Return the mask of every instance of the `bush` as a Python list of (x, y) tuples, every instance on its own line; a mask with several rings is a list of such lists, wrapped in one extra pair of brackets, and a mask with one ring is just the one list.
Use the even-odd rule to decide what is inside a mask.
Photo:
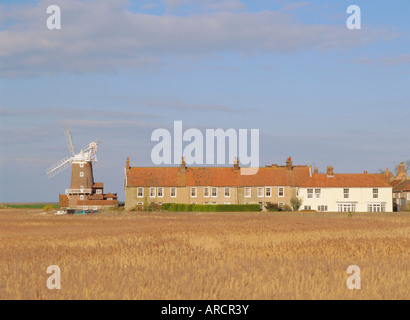
[(267, 202), (265, 205), (266, 210), (270, 212), (277, 212), (282, 211), (282, 208), (279, 207), (278, 203), (275, 203)]
[(303, 201), (304, 200), (296, 197), (292, 197), (290, 201), (293, 209), (295, 211), (299, 211), (299, 210), (302, 205)]
[(47, 205), (43, 207), (43, 209), (45, 212), (49, 212), (49, 211), (53, 210), (53, 206), (51, 205)]

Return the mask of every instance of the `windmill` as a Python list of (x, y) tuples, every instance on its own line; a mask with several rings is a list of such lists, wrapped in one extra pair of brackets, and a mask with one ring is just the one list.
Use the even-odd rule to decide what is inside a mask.
[(70, 153), (70, 156), (67, 156), (50, 167), (46, 171), (48, 178), (51, 178), (65, 170), (71, 165), (72, 169), (70, 189), (66, 189), (65, 193), (69, 198), (75, 196), (79, 198), (92, 193), (92, 185), (94, 184), (94, 180), (92, 166), (93, 162), (97, 161), (96, 150), (97, 152), (97, 145), (101, 142), (100, 138), (97, 142), (92, 142), (80, 150), (76, 155), (72, 141), (71, 134), (68, 124), (65, 128), (65, 135)]

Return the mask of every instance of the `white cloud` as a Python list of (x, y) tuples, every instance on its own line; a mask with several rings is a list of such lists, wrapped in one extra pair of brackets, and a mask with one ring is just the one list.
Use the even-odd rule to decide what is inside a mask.
[[(61, 72), (79, 73), (86, 72), (114, 73), (120, 69), (131, 69), (150, 68), (160, 63), (164, 57), (193, 55), (200, 56), (223, 52), (236, 52), (245, 53), (262, 51), (283, 53), (305, 50), (334, 50), (366, 44), (374, 41), (387, 33), (380, 30), (362, 30), (356, 33), (349, 32), (344, 25), (306, 25), (296, 20), (290, 15), (279, 12), (265, 11), (253, 13), (243, 12), (212, 12), (182, 16), (168, 15), (159, 16), (132, 12), (127, 9), (127, 1), (94, 1), (62, 0), (58, 2), (62, 13), (62, 30), (47, 30), (46, 25), (46, 7), (54, 1), (44, 0), (33, 7), (27, 6), (2, 8), (3, 13), (0, 19), (0, 26), (8, 26), (0, 32), (0, 76), (5, 77), (50, 74)], [(207, 7), (213, 7), (240, 7), (240, 1), (224, 1), (218, 4), (214, 1), (207, 1)], [(192, 1), (177, 0), (168, 1), (169, 5), (179, 6)]]

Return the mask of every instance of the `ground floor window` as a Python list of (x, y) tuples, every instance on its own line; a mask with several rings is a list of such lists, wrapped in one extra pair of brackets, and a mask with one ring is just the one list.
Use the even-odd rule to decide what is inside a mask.
[(304, 209), (305, 210), (311, 210), (311, 206), (306, 206), (305, 204)]
[(319, 213), (320, 212), (324, 212), (328, 211), (328, 206), (324, 205), (319, 205), (318, 208)]
[(384, 212), (385, 210), (385, 204), (377, 203), (371, 203), (367, 204), (367, 211), (370, 212)]
[(356, 212), (356, 204), (352, 203), (340, 203), (337, 205), (338, 211), (339, 212)]

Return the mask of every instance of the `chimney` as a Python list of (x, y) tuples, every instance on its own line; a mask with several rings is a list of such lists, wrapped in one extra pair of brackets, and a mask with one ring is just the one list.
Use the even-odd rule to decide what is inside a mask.
[(401, 162), (399, 166), (398, 167), (398, 173), (396, 177), (396, 179), (408, 179), (408, 176), (406, 172), (405, 162)]
[(127, 157), (126, 164), (126, 168), (129, 169), (130, 169), (130, 162), (129, 157)]
[(333, 177), (334, 175), (333, 168), (332, 166), (328, 166), (327, 169), (327, 176), (329, 177)]
[(314, 174), (319, 174), (319, 172), (318, 167), (315, 167), (314, 170)]
[(286, 162), (286, 167), (288, 170), (292, 170), (293, 166), (291, 157), (288, 157), (287, 161)]
[(185, 159), (182, 155), (182, 158), (180, 168), (181, 172), (185, 172), (186, 168), (186, 164)]
[(234, 169), (235, 171), (239, 170), (239, 161), (238, 157), (235, 156), (234, 165)]

